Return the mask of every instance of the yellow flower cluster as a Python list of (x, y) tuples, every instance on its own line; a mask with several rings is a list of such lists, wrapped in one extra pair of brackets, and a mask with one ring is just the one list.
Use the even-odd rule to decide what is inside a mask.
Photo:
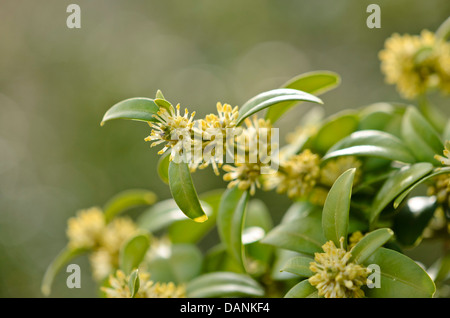
[[(136, 298), (182, 298), (186, 297), (186, 291), (184, 285), (176, 286), (173, 282), (165, 283), (154, 282), (150, 280), (150, 274), (143, 272), (138, 272), (139, 282), (139, 288), (137, 292), (134, 296)], [(105, 294), (107, 298), (131, 298), (132, 294), (129, 285), (130, 275), (127, 276), (123, 271), (117, 269), (115, 275), (110, 275), (109, 282), (110, 287), (102, 287), (101, 289)]]
[(438, 88), (445, 93), (450, 93), (450, 43), (437, 38), (434, 33), (425, 30), (419, 35), (403, 35), (395, 34), (386, 40), (385, 45), (385, 49), (378, 54), (381, 61), (381, 70), (385, 74), (387, 83), (392, 84), (396, 84), (398, 90), (402, 96), (408, 99), (413, 99), (424, 93), (431, 88)]
[(93, 271), (93, 275), (96, 280), (104, 279), (113, 270), (118, 266), (118, 258), (121, 245), (133, 236), (138, 233), (138, 229), (132, 220), (124, 217), (120, 217), (113, 219), (110, 223), (106, 224), (103, 212), (98, 208), (92, 208), (78, 212), (76, 217), (73, 217), (68, 220), (67, 234), (69, 241), (68, 246), (73, 249), (78, 248), (83, 248), (92, 249), (89, 258)]
[(287, 193), (288, 197), (293, 199), (294, 198), (303, 197), (309, 194), (316, 184), (320, 174), (320, 170), (319, 166), (320, 160), (318, 155), (313, 153), (308, 149), (299, 154), (292, 156), (287, 160), (280, 164), (280, 168), (273, 180), (268, 180), (268, 188), (275, 186), (278, 193)]
[(370, 273), (370, 270), (360, 265), (349, 262), (351, 256), (350, 252), (346, 251), (343, 247), (344, 238), (340, 238), (340, 246), (338, 249), (333, 242), (329, 241), (322, 246), (324, 253), (315, 253), (314, 262), (310, 262), (310, 270), (317, 274), (308, 279), (311, 285), (315, 286), (318, 290), (318, 295), (327, 298), (360, 298), (364, 297), (364, 291), (360, 288), (368, 283), (367, 277)]
[(237, 148), (237, 153), (235, 153), (235, 165), (224, 165), (223, 170), (227, 172), (223, 178), (226, 181), (231, 181), (228, 185), (229, 188), (237, 186), (242, 190), (250, 189), (250, 194), (254, 195), (257, 188), (261, 188), (261, 175), (270, 175), (274, 173), (270, 167), (270, 157), (272, 154), (272, 147), (276, 147), (271, 142), (271, 130), (272, 126), (269, 121), (253, 116), (252, 119), (246, 118), (245, 122), (246, 128), (239, 135), (236, 140)]

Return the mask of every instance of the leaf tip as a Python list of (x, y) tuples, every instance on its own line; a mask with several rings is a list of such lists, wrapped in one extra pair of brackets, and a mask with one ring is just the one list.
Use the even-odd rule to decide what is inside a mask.
[(202, 223), (208, 220), (208, 218), (206, 214), (203, 215), (195, 218), (193, 220), (198, 223)]

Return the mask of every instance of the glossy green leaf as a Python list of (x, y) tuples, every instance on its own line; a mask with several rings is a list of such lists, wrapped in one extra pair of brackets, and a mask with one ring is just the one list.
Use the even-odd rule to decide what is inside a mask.
[(134, 298), (139, 290), (140, 286), (139, 272), (138, 269), (135, 269), (130, 275), (128, 285), (130, 291), (131, 297), (132, 298)]
[(268, 91), (260, 94), (254, 97), (242, 105), (239, 110), (239, 116), (237, 121), (237, 125), (240, 125), (244, 120), (246, 118), (264, 109), (277, 104), (288, 101), (304, 101), (322, 104), (321, 100), (315, 96), (295, 89), (282, 88)]
[(200, 204), (198, 196), (193, 184), (188, 164), (182, 162), (178, 163), (171, 161), (169, 165), (168, 173), (169, 177), (169, 186), (173, 197), (178, 206), (185, 215), (196, 222), (205, 222), (208, 218)]
[[(340, 79), (339, 75), (333, 72), (325, 71), (316, 71), (302, 74), (286, 82), (282, 87), (287, 88), (300, 90), (310, 94), (319, 95), (335, 88), (340, 84)], [(299, 102), (293, 101), (287, 101), (270, 107), (267, 112), (265, 118), (269, 120), (273, 123), (280, 118), (280, 117)]]
[(161, 242), (160, 244), (150, 251), (149, 255), (146, 259), (147, 270), (151, 273), (151, 279), (160, 282), (173, 282), (177, 284), (187, 283), (199, 275), (202, 269), (203, 257), (201, 252), (198, 247), (192, 244), (172, 244), (169, 242)]
[(450, 174), (450, 167), (445, 167), (443, 168), (438, 168), (434, 169), (432, 173), (422, 178), (416, 182), (397, 197), (394, 202), (394, 208), (397, 208), (410, 193), (420, 185), (427, 181), (432, 179), (436, 177), (437, 176), (444, 174)]
[(298, 276), (288, 272), (282, 271), (286, 263), (292, 258), (296, 257), (300, 255), (299, 253), (288, 250), (276, 248), (274, 252), (274, 259), (271, 267), (270, 276), (273, 280), (278, 281), (283, 281), (293, 279), (297, 279)]
[(142, 261), (150, 245), (150, 241), (148, 235), (144, 234), (138, 234), (130, 239), (122, 246), (120, 250), (119, 261), (119, 267), (123, 270), (125, 274), (130, 274), (133, 270), (137, 268)]
[(348, 136), (356, 130), (358, 126), (359, 120), (359, 116), (353, 112), (345, 111), (345, 112), (337, 114), (328, 119), (320, 128), (316, 135), (312, 137), (312, 144), (314, 150), (320, 153), (326, 153), (331, 147), (344, 138)]
[(170, 157), (169, 152), (167, 152), (159, 158), (157, 165), (157, 171), (158, 175), (163, 182), (167, 184), (169, 184), (169, 179), (168, 172), (170, 161)]
[(444, 148), (444, 146), (439, 135), (431, 125), (414, 107), (409, 107), (406, 111), (402, 123), (402, 137), (405, 143), (409, 148), (410, 150), (419, 161), (426, 161), (434, 164), (437, 162), (434, 158), (435, 154), (441, 154)]
[(429, 163), (418, 163), (413, 165), (405, 166), (400, 169), (384, 182), (384, 184), (378, 192), (373, 202), (369, 217), (369, 221), (373, 223), (384, 208), (400, 194), (417, 181), (429, 173), (434, 167)]
[(394, 218), (393, 230), (395, 231), (397, 241), (404, 246), (411, 247), (420, 243), (424, 231), (434, 214), (438, 206), (435, 197), (426, 197), (416, 196), (409, 199), (406, 204), (401, 208), (399, 213)]
[(312, 258), (300, 256), (298, 256), (288, 260), (288, 261), (281, 270), (284, 271), (292, 273), (302, 277), (310, 277), (314, 275), (314, 274), (310, 269), (310, 263), (314, 261)]
[(242, 241), (242, 235), (244, 227), (245, 218), (247, 203), (249, 195), (248, 191), (239, 190), (238, 187), (233, 187), (225, 191), (222, 197), (219, 207), (217, 221), (218, 232), (222, 242), (224, 243), (231, 256), (241, 265), (243, 270), (245, 270), (245, 259)]
[(116, 195), (107, 202), (104, 207), (104, 213), (106, 222), (110, 222), (115, 216), (128, 210), (136, 207), (146, 205), (150, 205), (155, 203), (157, 199), (156, 195), (152, 192), (144, 189), (131, 189), (120, 192)]
[[(352, 168), (343, 173), (335, 182), (329, 192), (326, 199), (323, 210), (322, 221), (323, 232), (326, 239), (334, 242), (336, 246), (340, 246), (340, 241), (341, 237), (347, 238), (349, 222), (349, 216), (350, 204), (353, 182), (356, 169)], [(346, 246), (346, 240), (344, 240), (344, 249)]]
[(49, 296), (51, 292), (51, 287), (54, 279), (58, 273), (63, 267), (65, 265), (70, 261), (76, 257), (81, 255), (88, 251), (87, 249), (72, 249), (65, 247), (55, 258), (47, 268), (42, 281), (41, 287), (41, 291), (45, 296)]
[(298, 217), (293, 219), (289, 222), (283, 223), (277, 226), (266, 235), (262, 242), (263, 243), (285, 249), (307, 254), (313, 254), (316, 252), (322, 252), (322, 245), (327, 241), (323, 234), (322, 228), (321, 213), (311, 213), (304, 217)]
[[(144, 229), (148, 231), (153, 233), (168, 227), (176, 222), (182, 221), (186, 221), (192, 224), (205, 224), (209, 222), (199, 223), (193, 222), (185, 216), (176, 203), (173, 199), (168, 199), (157, 203), (142, 213), (137, 219), (137, 223), (140, 229)], [(211, 207), (204, 201), (200, 201), (201, 204), (206, 214), (210, 215), (212, 211)]]
[(390, 160), (394, 160), (407, 163), (412, 163), (416, 160), (409, 150), (400, 139), (390, 134), (381, 131), (373, 130), (365, 130), (363, 131), (357, 131), (334, 145), (322, 159), (325, 160), (340, 156), (368, 156), (382, 158)]
[(419, 108), (421, 113), (424, 117), (438, 133), (442, 133), (446, 127), (447, 117), (445, 113), (444, 113), (424, 97), (419, 99)]
[(216, 272), (205, 274), (194, 279), (187, 284), (187, 296), (191, 298), (205, 298), (228, 297), (262, 297), (264, 294), (264, 289), (257, 282), (247, 275), (228, 272)]
[(366, 259), (372, 255), (376, 250), (387, 242), (393, 235), (393, 231), (388, 228), (381, 228), (366, 234), (351, 250), (351, 257), (348, 261), (359, 264), (364, 263)]
[(297, 284), (288, 291), (284, 297), (285, 298), (318, 298), (318, 291), (315, 287), (311, 285), (307, 279), (304, 280)]
[(224, 191), (221, 189), (217, 190), (212, 190), (199, 195), (200, 201), (204, 210), (208, 217), (208, 222), (199, 223), (190, 221), (189, 219), (184, 219), (173, 222), (168, 229), (168, 233), (170, 240), (174, 243), (195, 243), (202, 239), (216, 224), (216, 218), (221, 197)]
[[(366, 296), (370, 298), (423, 298), (432, 297), (435, 291), (435, 285), (429, 276), (418, 264), (408, 257), (400, 253), (390, 249), (383, 248), (379, 248), (365, 261), (364, 265), (367, 266), (374, 264), (378, 265), (380, 269), (380, 288), (367, 288), (365, 291)], [(370, 274), (368, 279), (371, 279)]]
[(152, 122), (156, 121), (156, 118), (154, 116), (158, 112), (159, 108), (152, 99), (148, 98), (138, 97), (124, 100), (118, 103), (113, 106), (105, 113), (101, 123), (103, 126), (105, 122), (116, 119), (127, 119), (132, 120)]

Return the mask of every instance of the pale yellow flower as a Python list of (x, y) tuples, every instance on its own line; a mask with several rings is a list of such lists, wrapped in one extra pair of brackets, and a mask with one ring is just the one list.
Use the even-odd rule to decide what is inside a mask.
[(361, 176), (361, 168), (362, 164), (360, 160), (353, 156), (343, 156), (335, 159), (331, 159), (325, 163), (320, 172), (320, 183), (326, 186), (331, 187), (334, 183), (339, 177), (343, 173), (349, 169), (356, 168), (353, 184), (357, 184), (360, 180)]
[(408, 99), (413, 99), (424, 93), (431, 88), (438, 87), (448, 92), (450, 75), (448, 58), (450, 57), (450, 44), (436, 39), (434, 33), (425, 30), (419, 35), (403, 35), (395, 34), (386, 40), (385, 45), (385, 49), (378, 54), (381, 61), (381, 68), (386, 77), (386, 82), (390, 84), (396, 84), (398, 90), (402, 96)]
[(449, 165), (450, 167), (450, 141), (447, 140), (445, 144), (445, 148), (443, 151), (443, 153), (445, 157), (435, 154), (434, 158), (439, 161), (444, 165)]
[[(139, 288), (134, 297), (137, 298), (182, 298), (186, 297), (186, 291), (184, 285), (176, 286), (173, 282), (165, 283), (154, 282), (150, 280), (150, 274), (139, 271), (138, 275), (139, 277)], [(111, 275), (109, 279), (110, 287), (101, 287), (107, 298), (129, 298), (132, 296), (129, 284), (130, 276), (126, 276), (121, 270), (117, 270), (115, 276)]]
[(254, 195), (257, 188), (261, 188), (261, 179), (262, 175), (271, 175), (275, 173), (270, 165), (271, 163), (272, 149), (279, 145), (272, 145), (271, 130), (272, 127), (269, 121), (253, 116), (252, 119), (246, 118), (245, 121), (246, 127), (236, 139), (236, 144), (235, 161), (234, 165), (224, 165), (223, 170), (227, 172), (223, 178), (226, 181), (231, 181), (228, 185), (229, 188), (236, 186), (242, 190), (250, 189), (250, 194)]
[(102, 234), (101, 240), (101, 244), (102, 248), (106, 249), (109, 253), (114, 254), (118, 253), (123, 243), (138, 233), (138, 229), (136, 225), (130, 218), (126, 217), (120, 217), (112, 220), (105, 229)]
[(354, 247), (364, 236), (361, 231), (355, 231), (357, 232), (353, 232), (349, 238), (349, 243), (348, 248), (350, 249)]
[(105, 221), (103, 212), (97, 207), (79, 211), (75, 217), (71, 217), (68, 221), (68, 225), (66, 233), (69, 240), (68, 244), (70, 248), (93, 248), (98, 245), (105, 226)]
[(312, 153), (308, 148), (299, 154), (292, 156), (288, 159), (280, 164), (280, 169), (273, 178), (269, 178), (265, 186), (268, 188), (276, 188), (277, 193), (287, 193), (289, 198), (300, 198), (308, 195), (317, 183), (320, 174), (319, 161), (319, 155)]
[(367, 277), (370, 273), (370, 270), (360, 265), (349, 262), (351, 256), (350, 252), (346, 251), (343, 247), (344, 238), (342, 237), (340, 241), (340, 248), (337, 248), (333, 242), (329, 241), (322, 246), (324, 253), (315, 253), (314, 262), (310, 262), (310, 270), (317, 274), (308, 279), (309, 283), (317, 288), (319, 296), (323, 296), (326, 298), (360, 298), (364, 297), (364, 291), (360, 288), (368, 283)]
[(100, 249), (92, 252), (89, 256), (89, 260), (92, 270), (92, 274), (93, 278), (97, 281), (101, 281), (104, 279), (117, 267), (118, 263), (117, 255), (113, 255), (108, 251), (104, 249)]
[(161, 107), (157, 114), (158, 115), (152, 115), (159, 121), (155, 122), (148, 122), (152, 130), (150, 136), (146, 137), (144, 141), (153, 141), (151, 148), (162, 143), (165, 143), (164, 148), (157, 153), (162, 154), (172, 147), (170, 158), (171, 160), (182, 151), (184, 144), (182, 143), (189, 143), (189, 147), (192, 142), (191, 137), (193, 125), (194, 111), (189, 117), (189, 112), (186, 108), (183, 116), (180, 112), (180, 105), (178, 104), (175, 109), (171, 104), (169, 109)]

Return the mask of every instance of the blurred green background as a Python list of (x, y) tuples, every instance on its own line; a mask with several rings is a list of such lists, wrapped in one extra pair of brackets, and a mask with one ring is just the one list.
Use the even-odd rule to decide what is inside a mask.
[[(113, 195), (128, 188), (146, 188), (154, 191), (162, 199), (170, 198), (169, 188), (158, 179), (155, 168), (157, 149), (150, 149), (144, 139), (149, 133), (149, 127), (143, 123), (124, 121), (111, 122), (101, 128), (99, 124), (104, 113), (110, 106), (123, 99), (140, 96), (153, 97), (157, 89), (161, 89), (169, 100), (197, 111), (198, 117), (214, 111), (217, 100), (239, 106), (252, 96), (265, 90), (276, 88), (295, 75), (314, 70), (332, 70), (342, 75), (342, 85), (338, 89), (323, 96), (327, 114), (380, 101), (401, 101), (394, 88), (384, 84), (377, 55), (387, 37), (395, 32), (417, 34), (423, 29), (435, 30), (450, 14), (450, 2), (446, 0), (421, 1), (417, 0), (378, 1), (332, 0), (309, 1), (241, 0), (214, 1), (208, 0), (177, 1), (123, 0), (44, 0), (0, 0), (0, 297), (41, 297), (40, 283), (47, 265), (66, 243), (65, 230), (67, 219), (80, 209), (103, 204)], [(96, 295), (87, 260), (81, 257), (77, 261), (82, 269), (82, 289), (68, 289), (65, 285), (66, 273), (57, 276), (52, 297), (91, 297)], [(195, 174), (194, 178), (198, 192), (225, 186), (224, 182), (208, 169)], [(279, 219), (290, 202), (270, 192), (262, 197), (273, 212), (275, 222)], [(371, 2), (381, 5), (381, 29), (369, 29), (366, 25), (366, 8)], [(71, 2), (81, 6), (81, 29), (68, 29), (66, 8)], [(279, 122), (282, 136), (295, 127), (304, 110), (298, 108)]]

